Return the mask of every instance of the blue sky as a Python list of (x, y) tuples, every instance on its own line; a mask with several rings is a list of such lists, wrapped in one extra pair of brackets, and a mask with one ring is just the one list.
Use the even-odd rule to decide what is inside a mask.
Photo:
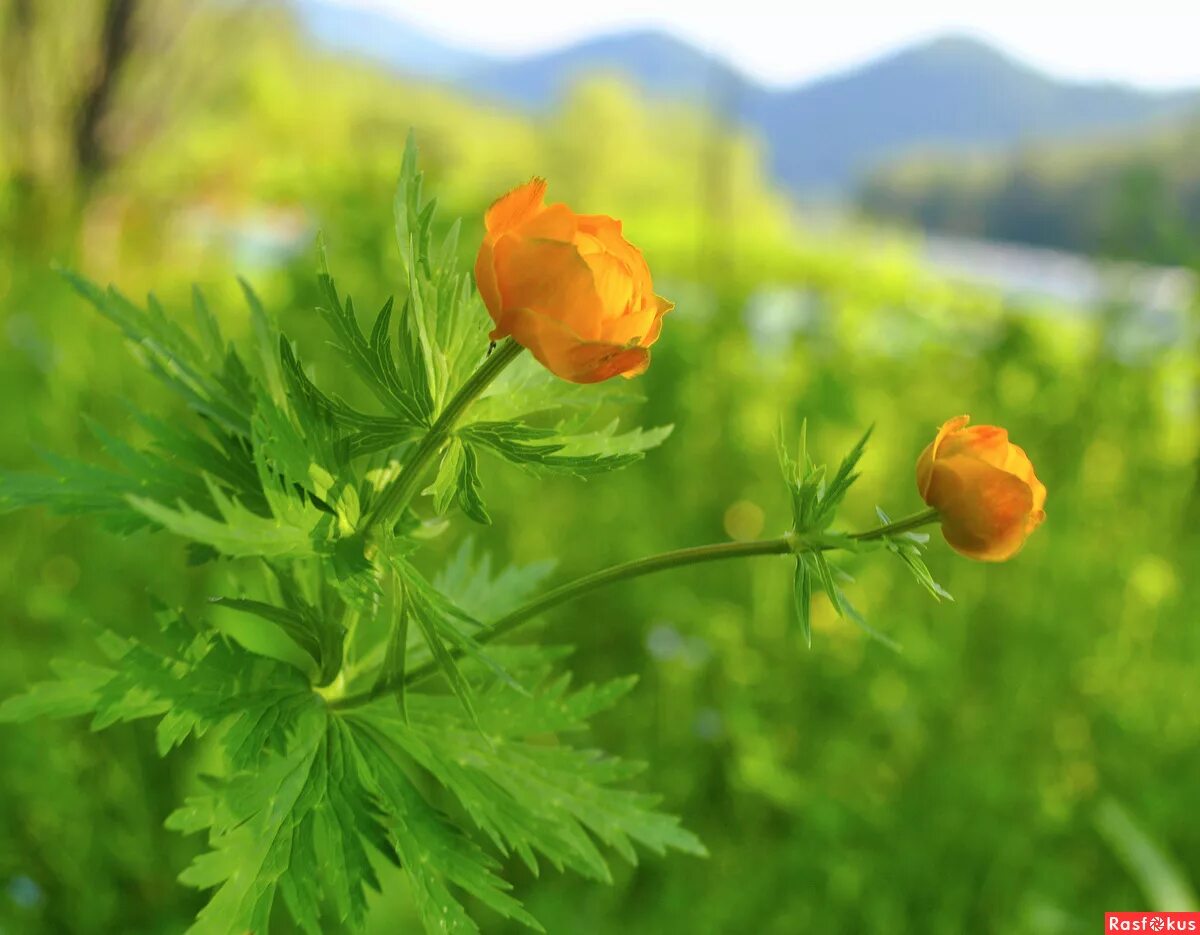
[(1126, 0), (1118, 14), (1101, 12), (1115, 4), (1018, 0), (982, 3), (960, 0), (895, 0), (889, 3), (854, 0), (594, 0), (334, 0), (339, 3), (385, 10), (443, 40), (500, 55), (519, 55), (559, 46), (591, 35), (636, 26), (659, 26), (727, 59), (766, 84), (789, 84), (846, 68), (909, 43), (947, 32), (968, 33), (990, 42), (1048, 72), (1067, 78), (1112, 80), (1159, 88), (1200, 85), (1200, 11), (1196, 0)]

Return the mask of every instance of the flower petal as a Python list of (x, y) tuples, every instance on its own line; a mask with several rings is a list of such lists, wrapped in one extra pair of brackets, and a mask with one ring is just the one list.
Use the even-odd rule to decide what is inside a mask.
[(511, 333), (516, 340), (531, 351), (540, 363), (560, 378), (576, 383), (595, 383), (619, 375), (632, 376), (644, 371), (649, 363), (649, 352), (639, 347), (624, 347), (604, 342), (583, 340), (563, 323), (533, 310), (524, 308), (514, 310), (510, 317)]
[(600, 297), (603, 317), (607, 320), (618, 319), (630, 313), (630, 305), (634, 298), (634, 284), (628, 266), (618, 258), (607, 252), (597, 252), (583, 255), (584, 260), (592, 270), (597, 292)]
[(1033, 512), (1033, 493), (1029, 485), (1018, 477), (970, 456), (958, 455), (934, 460), (925, 500), (939, 512), (944, 538), (955, 550), (971, 558), (988, 561), (1003, 561), (1013, 556), (1021, 548), (1029, 531), (1028, 524)]
[(1000, 427), (989, 425), (976, 425), (962, 428), (947, 434), (938, 450), (937, 457), (942, 458), (962, 454), (973, 456), (997, 468), (1006, 469), (1005, 465), (1009, 454), (1010, 445), (1007, 431)]
[(499, 327), (503, 317), (502, 302), (494, 268), (493, 246), (490, 238), (485, 237), (477, 256), (474, 271), (477, 288), (494, 323)]
[(961, 415), (948, 420), (941, 426), (934, 440), (924, 450), (918, 458), (916, 470), (918, 490), (922, 498), (929, 503), (928, 492), (933, 464), (945, 439), (951, 434), (960, 430), (968, 424), (970, 417), (966, 415)]
[(516, 337), (516, 331), (508, 319), (513, 310), (526, 309), (560, 321), (581, 340), (598, 340), (601, 336), (601, 303), (591, 269), (571, 244), (553, 240), (529, 239), (510, 235), (501, 239), (494, 248), (494, 266), (504, 312), (500, 326)]
[(488, 234), (498, 236), (529, 220), (542, 211), (547, 184), (545, 180), (535, 177), (525, 184), (514, 189), (495, 201), (485, 213), (485, 227)]

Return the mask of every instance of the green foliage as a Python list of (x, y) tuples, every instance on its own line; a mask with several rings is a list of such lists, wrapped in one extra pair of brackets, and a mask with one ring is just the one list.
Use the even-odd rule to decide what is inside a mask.
[[(204, 601), (213, 594), (283, 605), (257, 558), (183, 566), (172, 543), (123, 499), (138, 486), (81, 419), (93, 417), (143, 457), (157, 449), (148, 416), (209, 441), (211, 431), (136, 371), (100, 318), (86, 315), (47, 267), (54, 258), (140, 297), (149, 286), (204, 347), (187, 288), (200, 280), (225, 340), (281, 400), (280, 350), (248, 323), (228, 270), (249, 270), (267, 308), (280, 310), (301, 374), (369, 420), (352, 454), (358, 486), (377, 491), (417, 438), (325, 348), (307, 231), (325, 228), (339, 287), (351, 286), (365, 336), (390, 289), (404, 305), (388, 201), (406, 128), (417, 125), (444, 213), (466, 216), (460, 247), (466, 265), (488, 200), (534, 172), (550, 179), (553, 199), (619, 217), (650, 263), (659, 291), (679, 301), (644, 378), (565, 386), (537, 366), (512, 365), (468, 418), (548, 426), (519, 400), (539, 393), (604, 425), (644, 392), (646, 425), (676, 422), (676, 434), (642, 466), (580, 484), (558, 475), (531, 480), (479, 449), (491, 528), (433, 516), (427, 497), (403, 520), (424, 576), (471, 617), (486, 624), (528, 600), (545, 566), (487, 567), (488, 552), (522, 561), (553, 554), (566, 578), (616, 560), (721, 537), (721, 519), (736, 503), (760, 508), (772, 536), (789, 508), (768, 452), (779, 410), (809, 413), (813, 450), (846, 451), (871, 420), (880, 425), (835, 530), (868, 528), (874, 502), (901, 516), (916, 506), (911, 461), (949, 414), (1006, 424), (1050, 489), (1048, 520), (1014, 562), (987, 568), (954, 557), (935, 534), (926, 558), (958, 604), (938, 607), (885, 550), (838, 559), (858, 580), (854, 601), (906, 647), (900, 656), (867, 642), (822, 599), (810, 607), (817, 652), (784, 622), (793, 597), (778, 559), (709, 564), (598, 592), (547, 614), (547, 631), (578, 646), (569, 664), (583, 683), (637, 670), (637, 691), (593, 725), (592, 744), (652, 762), (650, 782), (712, 850), (712, 860), (612, 862), (613, 887), (573, 873), (531, 875), (515, 857), (494, 871), (550, 932), (616, 933), (837, 931), (889, 935), (899, 926), (936, 935), (1004, 930), (1048, 935), (1085, 929), (1104, 906), (1183, 908), (1200, 884), (1194, 781), (1200, 769), (1200, 713), (1189, 688), (1200, 680), (1194, 329), (1138, 354), (1139, 322), (1097, 303), (1077, 318), (1052, 301), (1015, 301), (926, 269), (914, 244), (874, 230), (780, 225), (796, 212), (768, 189), (753, 144), (692, 109), (647, 101), (613, 80), (581, 85), (545, 115), (513, 114), (310, 49), (279, 11), (257, 4), (201, 4), (168, 55), (160, 50), (184, 2), (142, 3), (138, 38), (149, 54), (119, 82), (105, 135), (119, 159), (85, 199), (71, 181), (74, 110), (93, 75), (103, 3), (15, 3), (35, 15), (29, 56), (11, 52), (11, 19), (0, 14), (0, 69), (33, 76), (1, 82), (0, 203), (0, 453), (10, 505), (13, 478), (40, 485), (27, 504), (74, 496), (67, 463), (112, 471), (122, 485), (83, 521), (29, 510), (1, 516), (0, 591), (5, 610), (0, 697), (40, 681), (57, 655), (68, 678), (97, 661), (92, 619), (161, 650), (143, 595), (150, 591), (241, 638), (259, 620)], [(0, 727), (0, 928), (13, 933), (179, 935), (203, 896), (173, 881), (204, 841), (162, 829), (163, 818), (200, 787), (196, 772), (229, 772), (216, 730), (160, 760), (148, 735), (153, 719), (92, 734), (88, 717)], [(1023, 176), (957, 200), (965, 231), (1000, 214), (1044, 235), (1112, 230), (1105, 252), (1175, 261), (1195, 254), (1194, 140), (1169, 155), (1089, 145), (1119, 163), (1109, 172), (1032, 155)], [(395, 643), (429, 658), (419, 634), (391, 641), (388, 587), (350, 612), (336, 605), (341, 579), (296, 574), (296, 588), (345, 633), (346, 692), (371, 689)], [(370, 932), (421, 931), (403, 871), (371, 855), (385, 893), (371, 899)], [(151, 471), (153, 501), (203, 508), (221, 447), (176, 490), (174, 439)], [(470, 827), (457, 800), (408, 760), (419, 794), (453, 826)], [(240, 503), (265, 516), (255, 471), (234, 443), (229, 486)], [(486, 654), (522, 683), (525, 661), (550, 650), (496, 640)], [(527, 931), (456, 891), (487, 933)], [(308, 654), (284, 654), (306, 683), (319, 677)], [(273, 929), (294, 931), (278, 897)], [(456, 540), (469, 532), (478, 542), (465, 560)], [(972, 165), (957, 159), (952, 173), (970, 184)], [(443, 689), (433, 678), (411, 686), (416, 695)], [(494, 678), (465, 658), (467, 678)], [(273, 562), (329, 571), (325, 561)], [(1109, 821), (1110, 796), (1129, 820)], [(264, 226), (285, 244), (258, 241)]]
[[(411, 140), (395, 206), (405, 289), (401, 303), (385, 302), (367, 336), (326, 270), (319, 276), (320, 315), (344, 364), (376, 402), (372, 411), (319, 387), (253, 292), (243, 285), (252, 325), (246, 345), (228, 341), (200, 292), (194, 293), (195, 338), (151, 296), (144, 307), (68, 273), (74, 288), (120, 329), (144, 368), (191, 412), (189, 421), (136, 417), (149, 442), (141, 449), (93, 429), (113, 468), (49, 459), (57, 477), (13, 473), (0, 477), (0, 505), (7, 509), (42, 505), (66, 514), (95, 514), (122, 533), (148, 529), (183, 539), (195, 563), (222, 560), (236, 591), (213, 599), (203, 620), (164, 611), (157, 641), (103, 633), (107, 666), (72, 660), (56, 664), (57, 680), (41, 683), (0, 707), (3, 720), (93, 715), (92, 728), (156, 717), (159, 753), (166, 754), (192, 736), (218, 739), (220, 770), (167, 821), (174, 831), (207, 833), (209, 847), (179, 879), (211, 894), (191, 932), (265, 932), (279, 903), (305, 933), (363, 929), (376, 856), (387, 857), (406, 871), (419, 912), (429, 932), (478, 932), (465, 898), (537, 930), (540, 926), (512, 895), (489, 848), (537, 867), (535, 854), (597, 880), (612, 881), (597, 840), (632, 862), (635, 842), (655, 852), (704, 853), (697, 839), (654, 809), (654, 798), (622, 788), (638, 768), (549, 737), (576, 735), (633, 687), (628, 679), (570, 692), (566, 676), (553, 674), (556, 650), (484, 652), (488, 624), (525, 597), (550, 571), (547, 563), (493, 572), (466, 544), (432, 582), (420, 568), (422, 504), (380, 536), (367, 537), (364, 517), (410, 459), (422, 456), (435, 422), (487, 352), (486, 314), (457, 258), (457, 226), (437, 245), (430, 230), (436, 203), (425, 200)], [(601, 415), (611, 393), (588, 397), (518, 372), (520, 391), (490, 405), (503, 418), (450, 427), (430, 491), (435, 517), (457, 507), (469, 520), (487, 524), (477, 450), (484, 447), (516, 463), (583, 476), (626, 466), (665, 439), (670, 429), (617, 431), (617, 421)], [(406, 684), (416, 671), (440, 674), (444, 687)], [(459, 818), (440, 809), (447, 796), (463, 806)]]
[(1200, 179), (1194, 158), (1200, 127), (1193, 113), (1142, 132), (1097, 139), (1058, 139), (1036, 142), (1013, 151), (949, 157), (937, 153), (906, 157), (876, 169), (860, 188), (859, 205), (876, 216), (966, 236), (1025, 243), (1126, 260), (1192, 266), (1198, 262), (1197, 232), (1200, 228)]
[[(859, 477), (857, 470), (873, 430), (869, 429), (849, 451), (831, 477), (827, 477), (827, 466), (813, 462), (808, 450), (807, 425), (805, 421), (801, 428), (798, 457), (793, 459), (787, 449), (781, 427), (778, 442), (779, 464), (789, 495), (793, 524), (791, 535), (797, 547), (793, 580), (793, 601), (805, 644), (811, 647), (812, 638), (811, 600), (814, 584), (824, 593), (836, 614), (852, 621), (873, 638), (895, 648), (895, 643), (871, 627), (850, 602), (840, 582), (851, 578), (835, 566), (825, 552), (837, 549), (859, 552), (878, 542), (902, 560), (920, 584), (937, 599), (953, 599), (933, 579), (921, 556), (921, 546), (929, 541), (928, 535), (903, 531), (890, 534), (849, 536), (828, 531), (847, 493)], [(886, 528), (892, 521), (877, 507), (877, 514)]]

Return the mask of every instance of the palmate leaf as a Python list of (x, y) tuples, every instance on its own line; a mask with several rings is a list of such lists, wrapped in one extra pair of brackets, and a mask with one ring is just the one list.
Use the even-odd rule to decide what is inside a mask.
[(509, 565), (494, 571), (491, 556), (487, 553), (477, 553), (473, 539), (466, 539), (449, 562), (433, 580), (434, 587), (470, 616), (478, 620), (496, 619), (503, 616), (534, 594), (554, 570), (556, 564), (552, 559), (523, 565)]
[[(62, 515), (94, 515), (110, 530), (120, 533), (130, 533), (153, 525), (153, 520), (132, 506), (128, 498), (140, 490), (138, 481), (119, 471), (48, 455), (45, 459), (53, 474), (26, 472), (0, 472), (0, 513), (33, 507), (43, 507)], [(183, 490), (162, 491), (161, 495), (178, 499), (185, 494)]]
[[(309, 895), (314, 887), (299, 860), (293, 867), (293, 848), (302, 826), (311, 837), (314, 807), (328, 792), (325, 764), (326, 712), (315, 707), (297, 722), (284, 752), (267, 756), (256, 770), (239, 773), (214, 787), (212, 794), (191, 799), (167, 819), (167, 827), (186, 833), (209, 829), (211, 850), (197, 858), (179, 877), (183, 883), (203, 889), (218, 887), (189, 930), (190, 935), (229, 935), (241, 931), (267, 932), (277, 889), (284, 874), (294, 873), (299, 891)], [(298, 923), (308, 931), (320, 931), (312, 924), (315, 907), (297, 893), (289, 907)], [(332, 853), (329, 859), (345, 861), (347, 855)], [(315, 870), (315, 854), (306, 861)]]
[(630, 690), (634, 680), (624, 679), (572, 692), (566, 677), (546, 681), (544, 668), (540, 690), (522, 694), (500, 680), (479, 694), (477, 721), (471, 721), (449, 697), (410, 693), (406, 722), (384, 704), (354, 713), (353, 718), (373, 724), (452, 792), (480, 829), (505, 853), (516, 853), (536, 873), (539, 853), (560, 869), (566, 866), (596, 880), (611, 881), (608, 867), (592, 836), (614, 848), (623, 858), (636, 863), (635, 841), (659, 854), (668, 848), (703, 855), (703, 846), (672, 817), (654, 811), (655, 799), (616, 786), (640, 772), (641, 767), (561, 743), (545, 744), (547, 734), (570, 734), (582, 730), (591, 716), (610, 707)]
[(412, 340), (404, 326), (409, 316), (403, 314), (401, 322), (401, 348), (410, 351), (402, 355), (404, 367), (397, 367), (391, 351), (390, 327), (393, 306), (390, 299), (378, 314), (369, 340), (361, 330), (352, 301), (348, 297), (344, 303), (339, 296), (334, 281), (326, 270), (317, 276), (324, 303), (318, 310), (336, 338), (334, 345), (360, 378), (387, 410), (389, 415), (415, 427), (428, 425), (432, 418), (433, 404), (424, 363), (420, 355), (411, 352)]
[(637, 388), (637, 381), (611, 380), (597, 384), (580, 384), (568, 383), (555, 376), (530, 355), (522, 355), (505, 369), (484, 394), (473, 409), (477, 421), (526, 421), (554, 425), (569, 433), (594, 420), (599, 413), (625, 410), (645, 400)]
[(201, 301), (196, 307), (206, 341), (198, 343), (150, 296), (144, 310), (114, 289), (104, 290), (77, 274), (66, 270), (63, 274), (71, 285), (105, 317), (118, 326), (126, 337), (141, 350), (143, 363), (159, 380), (193, 409), (227, 431), (245, 435), (249, 433), (248, 414), (252, 409), (250, 373), (238, 355), (222, 343), (213, 318)]
[(182, 501), (173, 507), (147, 498), (132, 496), (127, 499), (135, 510), (163, 528), (194, 543), (208, 547), (225, 556), (234, 557), (296, 558), (316, 556), (331, 518), (297, 499), (279, 514), (267, 517), (257, 514), (223, 493), (210, 481), (209, 489), (217, 508), (219, 519), (200, 512)]
[(411, 351), (410, 369), (423, 369), (434, 411), (440, 411), (456, 388), (461, 385), (482, 360), (487, 350), (490, 322), (470, 275), (460, 270), (457, 260), (460, 223), (455, 220), (439, 246), (435, 246), (433, 227), (437, 206), (436, 200), (424, 198), (423, 175), (417, 166), (417, 148), (411, 132), (406, 143), (401, 174), (394, 200), (395, 230), (408, 297), (405, 309), (406, 329), (402, 329), (401, 344)]
[(466, 612), (433, 586), (410, 564), (402, 558), (393, 557), (393, 566), (403, 583), (406, 611), (422, 637), (424, 650), (441, 671), (464, 710), (472, 720), (477, 716), (472, 687), (462, 671), (458, 661), (460, 657), (481, 663), (495, 675), (517, 688), (508, 673), (483, 650), (474, 635), (484, 629), (484, 625)]
[(310, 379), (297, 358), (290, 342), (281, 338), (279, 348), (281, 368), (289, 397), (297, 407), (337, 426), (342, 430), (341, 444), (345, 446), (346, 456), (350, 458), (372, 454), (405, 444), (419, 437), (423, 431), (422, 425), (405, 416), (377, 416), (361, 412), (339, 398), (327, 396)]
[(430, 489), (433, 496), (435, 512), (439, 515), (444, 515), (452, 504), (458, 506), (467, 517), (482, 525), (490, 525), (491, 521), (481, 496), (482, 485), (478, 473), (477, 458), (473, 447), (456, 437), (451, 440), (443, 457), (435, 480)]
[(202, 476), (206, 473), (235, 491), (260, 511), (266, 506), (248, 454), (240, 441), (217, 430), (214, 436), (224, 443), (223, 448), (183, 427), (172, 425), (135, 412), (135, 419), (152, 437), (152, 448), (137, 450), (87, 419), (87, 424), (113, 467), (99, 466), (48, 454), (43, 456), (52, 473), (0, 472), (0, 513), (39, 505), (63, 515), (96, 515), (107, 528), (126, 534), (155, 524), (129, 502), (132, 495), (167, 502), (185, 502), (200, 512), (215, 515), (217, 511)]
[(402, 750), (390, 735), (363, 718), (347, 718), (347, 724), (388, 840), (408, 875), (416, 906), (427, 932), (471, 935), (480, 931), (451, 886), (470, 895), (494, 911), (540, 932), (542, 928), (508, 892), (512, 886), (496, 875), (497, 864), (464, 834), (428, 805), (401, 767)]
[(596, 431), (565, 435), (554, 429), (539, 428), (515, 421), (502, 422), (476, 422), (464, 427), (459, 433), (461, 437), (484, 447), (513, 463), (538, 471), (559, 472), (585, 476), (625, 467), (642, 459), (647, 451), (661, 444), (671, 434), (672, 426), (666, 426), (647, 430), (638, 428), (622, 433), (617, 432), (618, 423), (614, 421)]
[(268, 754), (256, 767), (212, 784), (210, 793), (190, 799), (168, 819), (168, 826), (185, 833), (208, 830), (210, 849), (180, 876), (183, 883), (215, 891), (189, 931), (190, 935), (232, 935), (246, 931), (265, 932), (278, 896), (302, 931), (316, 935), (348, 926), (360, 929), (366, 912), (366, 888), (379, 888), (369, 854), (372, 850), (400, 863), (408, 873), (421, 917), (429, 932), (479, 932), (451, 887), (459, 888), (503, 915), (537, 929), (537, 924), (506, 891), (510, 887), (493, 873), (496, 864), (425, 801), (396, 757), (400, 752), (390, 738), (363, 720), (336, 717), (317, 705), (295, 721), (285, 749)]
[(202, 734), (220, 725), (227, 753), (235, 763), (248, 764), (270, 747), (277, 747), (296, 712), (314, 699), (306, 681), (291, 667), (253, 655), (213, 631), (198, 631), (182, 615), (160, 612), (161, 634), (158, 646), (102, 632), (100, 643), (110, 662), (104, 666), (78, 662), (58, 662), (53, 667), (59, 679), (33, 685), (26, 693), (0, 704), (0, 721), (25, 721), (39, 716), (65, 717), (94, 714), (93, 729), (100, 729), (122, 721), (158, 718), (157, 737), (160, 754), (165, 754), (193, 734)]

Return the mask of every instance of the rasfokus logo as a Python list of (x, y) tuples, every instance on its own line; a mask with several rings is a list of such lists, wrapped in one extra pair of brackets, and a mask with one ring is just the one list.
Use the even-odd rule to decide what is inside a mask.
[(1191, 932), (1200, 933), (1200, 912), (1110, 912), (1105, 915), (1105, 933), (1129, 932), (1148, 933), (1166, 933)]

